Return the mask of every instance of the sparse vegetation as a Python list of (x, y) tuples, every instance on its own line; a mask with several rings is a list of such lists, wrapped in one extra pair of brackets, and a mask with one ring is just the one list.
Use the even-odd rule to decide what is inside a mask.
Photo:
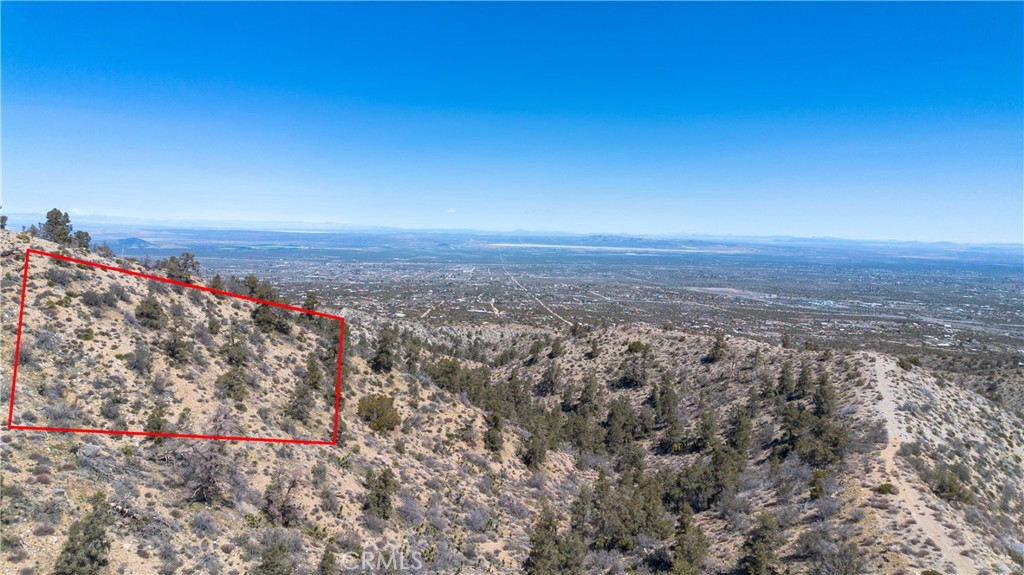
[[(920, 353), (922, 369), (906, 368), (888, 354), (874, 371), (872, 354), (803, 340), (787, 349), (738, 334), (727, 339), (689, 331), (681, 318), (662, 324), (596, 322), (530, 327), (506, 319), (482, 325), (355, 312), (347, 320), (341, 412), (337, 445), (253, 444), (237, 441), (91, 436), (64, 443), (11, 432), (0, 440), (6, 470), (0, 517), (5, 529), (2, 551), (9, 562), (47, 572), (54, 560), (36, 562), (25, 542), (69, 533), (86, 488), (112, 492), (105, 538), (118, 547), (131, 538), (141, 568), (158, 572), (337, 573), (339, 553), (358, 552), (366, 540), (401, 540), (434, 570), (550, 573), (723, 571), (852, 575), (878, 571), (885, 550), (916, 557), (914, 565), (944, 565), (950, 542), (975, 550), (963, 560), (1019, 571), (1019, 552), (1008, 538), (1022, 504), (1017, 471), (1024, 439), (1000, 404), (979, 397)], [(72, 264), (37, 269), (21, 352), (17, 414), (26, 424), (110, 428), (234, 437), (330, 438), (337, 342), (337, 323), (313, 319), (294, 320), (278, 307), (264, 317), (245, 302), (127, 279), (121, 287)], [(337, 305), (336, 292), (311, 300), (303, 286), (286, 285), (279, 294), (261, 279), (230, 276), (211, 281), (227, 290), (324, 307)], [(167, 262), (118, 264), (153, 267), (188, 282), (203, 282), (202, 269), (180, 257)], [(911, 495), (951, 526), (944, 541), (905, 506)], [(881, 403), (895, 404), (900, 451), (889, 465), (881, 457), (895, 423), (878, 412)]]

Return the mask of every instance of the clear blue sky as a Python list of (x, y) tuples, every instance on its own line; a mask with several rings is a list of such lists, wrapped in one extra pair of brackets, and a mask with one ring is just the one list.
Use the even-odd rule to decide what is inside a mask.
[(493, 4), (2, 3), (2, 156), (5, 211), (13, 213), (41, 212), (56, 206), (81, 214), (149, 219), (332, 222), (362, 226), (597, 232), (823, 236), (869, 239), (1020, 243), (1024, 234), (1024, 7), (1021, 3)]

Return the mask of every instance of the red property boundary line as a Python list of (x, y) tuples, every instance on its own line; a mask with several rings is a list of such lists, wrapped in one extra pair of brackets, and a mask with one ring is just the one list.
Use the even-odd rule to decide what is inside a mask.
[[(277, 302), (264, 300), (203, 286), (186, 283), (161, 277), (29, 248), (26, 250), (20, 303), (7, 427), (13, 430), (24, 430), (160, 437), (170, 437), (241, 441), (319, 445), (332, 445), (337, 443), (341, 392), (342, 363), (345, 321), (343, 317), (313, 310), (309, 310)], [(70, 428), (18, 425), (13, 425), (13, 414), (18, 366), (29, 268), (29, 261), (32, 254), (62, 260), (73, 263), (127, 274), (143, 278), (280, 308), (338, 321), (339, 325), (339, 338), (332, 439), (328, 441), (301, 439), (205, 435), (119, 430), (107, 430), (87, 428)]]

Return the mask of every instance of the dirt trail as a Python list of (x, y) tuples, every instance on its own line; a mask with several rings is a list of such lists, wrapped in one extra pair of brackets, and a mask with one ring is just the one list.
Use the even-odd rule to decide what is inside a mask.
[(971, 575), (979, 573), (976, 566), (970, 559), (960, 554), (964, 547), (951, 540), (946, 529), (934, 516), (927, 506), (920, 493), (921, 485), (913, 483), (913, 471), (901, 469), (896, 460), (896, 455), (903, 441), (911, 439), (908, 434), (899, 424), (897, 418), (897, 409), (896, 386), (888, 374), (897, 369), (896, 362), (890, 358), (876, 354), (870, 354), (870, 364), (882, 398), (877, 407), (880, 414), (885, 420), (889, 438), (888, 444), (881, 452), (886, 474), (898, 491), (894, 498), (895, 506), (907, 510), (927, 537), (934, 541), (943, 559), (953, 566), (955, 573), (959, 575)]

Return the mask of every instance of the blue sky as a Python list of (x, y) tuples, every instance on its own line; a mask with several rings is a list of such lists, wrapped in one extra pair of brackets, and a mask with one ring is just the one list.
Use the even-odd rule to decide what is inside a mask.
[(1, 8), (3, 209), (11, 213), (39, 213), (56, 206), (83, 215), (166, 221), (332, 222), (347, 225), (654, 234), (777, 235), (967, 242), (1021, 242), (1024, 237), (1024, 5), (929, 3), (520, 4), (4, 3)]

